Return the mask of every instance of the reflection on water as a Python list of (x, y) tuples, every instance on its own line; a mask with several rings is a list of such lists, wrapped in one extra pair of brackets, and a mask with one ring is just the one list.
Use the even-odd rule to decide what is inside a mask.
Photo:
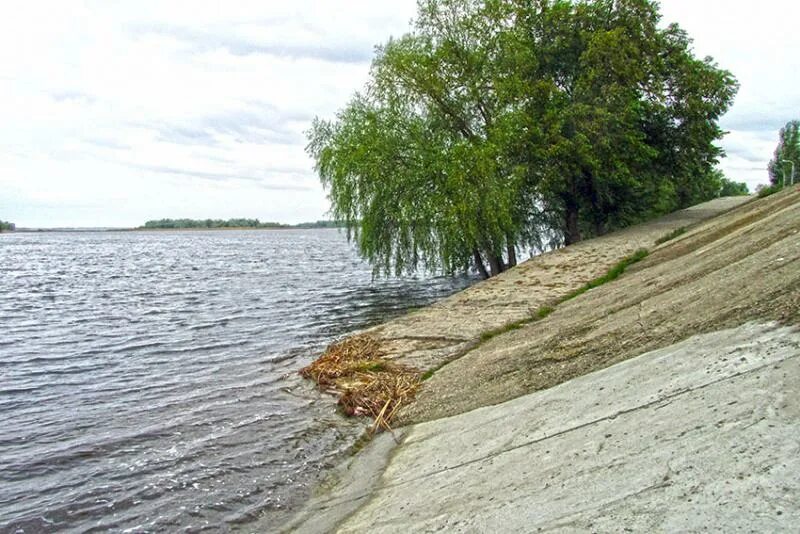
[(314, 473), (330, 464), (340, 450), (347, 447), (363, 424), (338, 417), (332, 402), (298, 379), (295, 372), (335, 337), (394, 316), (458, 290), (471, 282), (468, 278), (374, 280), (337, 230), (297, 231), (257, 231), (10, 234), (0, 237), (0, 429), (0, 531), (123, 530), (226, 530), (264, 516), (275, 525), (302, 499)]

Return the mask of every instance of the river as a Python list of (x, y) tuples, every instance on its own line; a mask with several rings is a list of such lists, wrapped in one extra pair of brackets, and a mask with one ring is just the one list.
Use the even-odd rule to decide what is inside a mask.
[(395, 278), (375, 280), (339, 230), (312, 230), (14, 233), (0, 235), (0, 532), (109, 531), (248, 531), (248, 525), (279, 526), (304, 499), (316, 476), (335, 461), (362, 430), (365, 422), (341, 418), (332, 399), (298, 377), (297, 372), (330, 342), (346, 333), (395, 317), (410, 308), (431, 303), (472, 283), (472, 278)]

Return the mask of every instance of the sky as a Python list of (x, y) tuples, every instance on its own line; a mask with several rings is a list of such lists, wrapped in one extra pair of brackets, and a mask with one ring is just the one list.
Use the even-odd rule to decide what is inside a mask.
[[(130, 227), (158, 218), (248, 218), (289, 223), (324, 219), (330, 206), (305, 150), (305, 133), (314, 117), (331, 118), (366, 81), (374, 46), (407, 31), (416, 10), (415, 0), (169, 1), (51, 1), (13, 0), (5, 3), (0, 23), (0, 218), (24, 227)], [(696, 56), (709, 56), (736, 75), (742, 86), (734, 106), (720, 123), (729, 133), (721, 144), (728, 154), (721, 166), (729, 178), (754, 186), (767, 181), (766, 166), (777, 143), (778, 130), (790, 119), (800, 118), (800, 3), (792, 0), (662, 0), (664, 22), (678, 22), (694, 39)]]

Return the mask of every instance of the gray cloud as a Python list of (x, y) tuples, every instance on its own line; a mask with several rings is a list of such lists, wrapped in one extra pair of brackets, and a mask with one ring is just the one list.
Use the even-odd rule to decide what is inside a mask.
[(726, 152), (728, 156), (734, 156), (750, 163), (759, 164), (763, 162), (765, 158), (764, 153), (756, 149), (746, 146), (738, 146), (735, 145), (726, 147)]
[(153, 123), (136, 123), (135, 126), (156, 130), (159, 140), (174, 144), (212, 146), (219, 145), (218, 136), (229, 136), (240, 142), (261, 144), (266, 143), (291, 145), (305, 142), (303, 135), (290, 127), (289, 122), (307, 122), (312, 118), (309, 114), (281, 112), (268, 103), (258, 102), (250, 102), (238, 110), (223, 112), (181, 121), (176, 123), (161, 122)]
[(767, 106), (761, 107), (734, 107), (720, 122), (723, 128), (733, 130), (755, 132), (777, 136), (778, 131), (789, 121), (796, 117), (798, 113), (797, 106), (783, 105), (772, 107)]
[(64, 90), (66, 91), (58, 91), (49, 94), (55, 100), (59, 102), (73, 102), (87, 105), (94, 104), (98, 99), (92, 95), (78, 91)]
[(197, 171), (166, 166), (131, 164), (127, 164), (131, 168), (153, 172), (161, 174), (169, 174), (196, 178), (200, 178), (213, 181), (223, 181), (238, 180), (255, 182), (264, 189), (286, 191), (304, 191), (312, 189), (305, 185), (291, 185), (293, 184), (279, 185), (271, 184), (266, 182), (267, 176), (256, 176), (240, 174)]
[(83, 142), (102, 148), (117, 150), (129, 150), (132, 148), (130, 145), (117, 142), (111, 139), (105, 139), (94, 137), (89, 138), (84, 136)]
[(158, 131), (158, 140), (174, 144), (187, 145), (195, 145), (212, 146), (218, 143), (213, 133), (199, 127), (188, 127), (176, 125), (162, 124), (137, 124), (139, 126)]
[[(148, 25), (131, 27), (134, 34), (141, 35), (153, 34), (169, 36), (187, 44), (194, 53), (211, 51), (223, 49), (236, 56), (266, 55), (296, 59), (306, 58), (338, 63), (366, 63), (372, 60), (373, 50), (371, 46), (364, 46), (357, 43), (341, 46), (327, 46), (296, 43), (267, 43), (248, 40), (229, 32), (214, 30), (201, 30), (169, 25)], [(271, 21), (261, 24), (265, 35), (268, 35), (271, 27), (275, 27), (281, 21)]]

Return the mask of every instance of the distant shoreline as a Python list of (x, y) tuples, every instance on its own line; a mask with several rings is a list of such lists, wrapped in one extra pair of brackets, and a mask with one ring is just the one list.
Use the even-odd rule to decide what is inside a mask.
[(297, 226), (285, 225), (287, 226), (263, 227), (218, 227), (206, 228), (202, 227), (182, 228), (148, 228), (142, 227), (136, 228), (107, 230), (107, 231), (132, 232), (145, 232), (186, 231), (190, 232), (207, 231), (240, 231), (244, 230), (251, 231), (261, 231), (280, 230), (278, 231), (295, 230), (324, 229), (339, 229), (344, 227), (327, 226)]
[(340, 229), (344, 227), (336, 226), (317, 226), (285, 225), (287, 226), (263, 227), (227, 227), (205, 228), (147, 228), (141, 227), (121, 228), (19, 228), (13, 231), (4, 231), (3, 234), (27, 233), (93, 233), (100, 232), (104, 233), (125, 232), (180, 232), (231, 231), (264, 231), (277, 230), (281, 231), (290, 230), (333, 229)]

